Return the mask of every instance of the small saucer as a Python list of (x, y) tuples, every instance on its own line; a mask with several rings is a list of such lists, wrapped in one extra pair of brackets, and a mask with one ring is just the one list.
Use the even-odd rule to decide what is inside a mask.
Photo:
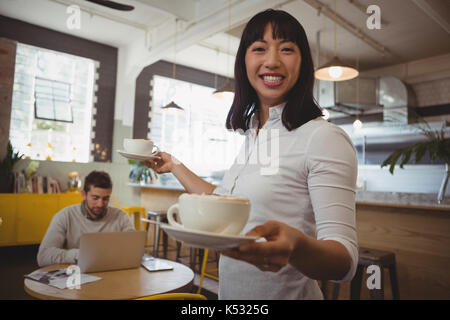
[(117, 152), (127, 159), (134, 160), (143, 161), (151, 159), (162, 159), (159, 157), (154, 155), (157, 153), (155, 153), (150, 155), (146, 155), (130, 153), (125, 151), (119, 150), (117, 150)]
[(172, 237), (180, 241), (182, 241), (187, 245), (198, 248), (205, 248), (209, 249), (222, 250), (234, 248), (239, 246), (244, 243), (254, 241), (260, 237), (237, 235), (228, 235), (187, 229), (183, 229), (166, 224), (160, 224), (161, 228)]

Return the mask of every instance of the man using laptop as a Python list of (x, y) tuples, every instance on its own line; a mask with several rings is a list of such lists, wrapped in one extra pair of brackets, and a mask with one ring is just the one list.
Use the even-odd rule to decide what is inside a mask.
[(77, 264), (81, 235), (85, 233), (104, 232), (117, 232), (136, 231), (126, 213), (119, 209), (108, 206), (112, 189), (112, 182), (109, 175), (105, 172), (101, 171), (92, 171), (85, 179), (83, 191), (81, 191), (84, 201), (80, 204), (72, 205), (65, 208), (58, 212), (53, 218), (39, 248), (37, 259), (38, 265), (41, 267), (54, 264)]

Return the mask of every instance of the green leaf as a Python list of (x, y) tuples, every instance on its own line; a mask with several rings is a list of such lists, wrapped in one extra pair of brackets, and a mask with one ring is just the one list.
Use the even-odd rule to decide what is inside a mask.
[(427, 144), (423, 143), (421, 144), (420, 144), (416, 147), (415, 162), (416, 163), (420, 162), (420, 161), (426, 152), (427, 150)]
[(413, 153), (413, 148), (410, 148), (407, 150), (403, 153), (402, 152), (403, 157), (401, 163), (400, 162), (400, 167), (402, 170), (405, 163), (406, 165), (409, 161), (411, 157), (412, 151)]

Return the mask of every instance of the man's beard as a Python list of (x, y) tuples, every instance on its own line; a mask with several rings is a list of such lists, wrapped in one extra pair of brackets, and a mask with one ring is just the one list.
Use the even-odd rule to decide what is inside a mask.
[[(106, 214), (107, 208), (107, 207), (102, 208), (94, 207), (93, 208), (89, 207), (90, 206), (86, 204), (87, 209), (92, 216), (92, 218), (96, 219), (100, 219)], [(98, 210), (95, 210), (96, 209)]]

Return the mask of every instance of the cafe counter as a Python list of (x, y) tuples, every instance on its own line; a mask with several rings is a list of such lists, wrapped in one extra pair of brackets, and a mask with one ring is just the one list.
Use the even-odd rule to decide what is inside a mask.
[[(416, 194), (396, 194), (388, 193), (384, 194), (376, 192), (357, 195), (356, 210), (356, 217), (359, 246), (394, 252), (396, 256), (397, 270), (401, 299), (450, 299), (450, 276), (448, 272), (450, 268), (450, 205), (445, 200), (443, 204), (437, 204), (436, 195)], [(389, 280), (389, 275), (386, 270), (384, 276), (386, 287), (385, 292), (387, 300), (392, 297)], [(362, 295), (368, 298), (368, 290), (362, 289)], [(341, 293), (348, 297), (348, 290), (341, 289)], [(363, 280), (364, 285), (367, 274)]]
[[(438, 205), (434, 194), (409, 194), (369, 192), (358, 192), (356, 198), (356, 217), (359, 246), (394, 252), (396, 256), (397, 269), (401, 299), (450, 299), (450, 243), (450, 205), (447, 199), (444, 204)], [(152, 210), (167, 210), (185, 190), (178, 187), (141, 186), (141, 205)], [(349, 299), (349, 287), (347, 283), (341, 287), (339, 299)], [(392, 298), (389, 281), (385, 281), (386, 286), (385, 295), (386, 299)], [(363, 288), (361, 294), (363, 298), (369, 298), (368, 290)], [(385, 279), (389, 280), (389, 275), (386, 270)], [(362, 279), (364, 284), (367, 276)]]

